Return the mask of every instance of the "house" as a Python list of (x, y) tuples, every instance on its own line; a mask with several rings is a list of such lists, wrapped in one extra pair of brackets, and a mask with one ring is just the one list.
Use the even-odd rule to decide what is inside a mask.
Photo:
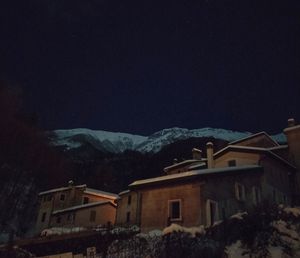
[(225, 219), (237, 212), (251, 209), (263, 202), (267, 202), (276, 204), (281, 203), (290, 205), (298, 201), (299, 173), (300, 126), (297, 126), (289, 120), (289, 127), (284, 130), (289, 144), (281, 146), (266, 133), (262, 132), (231, 143), (226, 147), (215, 153), (212, 142), (207, 144), (206, 159), (200, 158), (174, 164), (164, 169), (166, 175), (154, 178), (136, 181), (129, 185), (129, 190), (120, 193), (116, 219), (116, 224), (123, 225), (135, 224), (140, 226), (143, 231), (149, 231), (153, 229), (162, 229), (171, 223), (175, 223), (185, 226), (213, 225), (216, 221)]
[(36, 225), (36, 232), (41, 232), (43, 229), (53, 227), (92, 227), (97, 225), (110, 223), (114, 225), (116, 213), (116, 201), (119, 195), (90, 188), (85, 185), (74, 185), (73, 181), (69, 181), (68, 186), (49, 190), (39, 193), (39, 210)]

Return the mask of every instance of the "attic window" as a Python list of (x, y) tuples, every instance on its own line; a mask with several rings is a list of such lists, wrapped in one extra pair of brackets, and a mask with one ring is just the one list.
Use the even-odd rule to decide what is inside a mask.
[(239, 183), (235, 183), (235, 193), (236, 199), (240, 201), (244, 201), (245, 199), (245, 189), (244, 185), (243, 185)]
[(169, 217), (171, 221), (177, 221), (182, 220), (181, 209), (181, 200), (179, 199), (175, 200), (169, 200), (168, 203)]
[(236, 160), (229, 160), (228, 162), (228, 166), (231, 167), (237, 166), (236, 165)]

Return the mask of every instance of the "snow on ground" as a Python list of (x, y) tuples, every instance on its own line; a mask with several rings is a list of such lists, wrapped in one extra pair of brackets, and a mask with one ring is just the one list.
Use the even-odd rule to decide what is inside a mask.
[(288, 214), (291, 214), (295, 217), (299, 217), (300, 215), (300, 208), (298, 207), (290, 208), (292, 207), (287, 207), (283, 209), (284, 212)]
[(237, 241), (231, 245), (226, 247), (225, 252), (228, 256), (228, 258), (242, 258), (242, 257), (246, 258), (250, 258), (248, 254), (243, 255), (246, 251), (247, 250), (242, 247), (242, 244), (240, 240)]
[(298, 233), (297, 233), (295, 225), (289, 225), (287, 222), (280, 220), (272, 222), (272, 226), (280, 233), (281, 237), (281, 239), (288, 243), (288, 244), (292, 245), (293, 248), (298, 248), (300, 243), (300, 238)]
[(240, 212), (238, 213), (237, 213), (233, 215), (229, 218), (234, 219), (242, 220), (244, 216), (248, 215), (248, 213), (246, 212)]
[(138, 226), (134, 225), (128, 228), (122, 227), (116, 227), (110, 231), (112, 233), (110, 234), (115, 234), (130, 233), (137, 233), (141, 230), (140, 229)]
[(173, 232), (182, 232), (191, 234), (192, 237), (195, 237), (197, 233), (198, 234), (204, 234), (205, 232), (204, 226), (194, 227), (184, 227), (174, 223), (173, 223), (168, 227), (164, 228), (163, 233), (163, 235), (169, 234)]
[(43, 236), (58, 235), (67, 234), (71, 233), (84, 231), (87, 230), (86, 228), (82, 227), (74, 227), (70, 228), (64, 227), (51, 227), (53, 228), (44, 229), (41, 233), (40, 235)]

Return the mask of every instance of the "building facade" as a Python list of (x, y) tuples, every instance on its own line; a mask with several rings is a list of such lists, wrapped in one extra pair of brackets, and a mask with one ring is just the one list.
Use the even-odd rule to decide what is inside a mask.
[(116, 203), (118, 195), (90, 188), (85, 185), (79, 185), (75, 186), (71, 180), (68, 186), (49, 190), (39, 193), (39, 208), (36, 226), (36, 232), (38, 233), (47, 228), (56, 227), (89, 227), (101, 224), (110, 223), (114, 225), (116, 213)]
[(136, 181), (129, 185), (129, 190), (121, 193), (118, 205), (116, 223), (120, 225), (128, 225), (135, 224), (140, 226), (143, 232), (155, 229), (162, 229), (171, 223), (175, 223), (185, 226), (211, 225), (238, 212), (252, 209), (264, 202), (289, 205), (296, 203), (300, 180), (299, 171), (299, 162), (300, 126), (289, 123), (290, 127), (284, 130), (287, 136), (287, 145), (280, 145), (264, 132), (259, 133), (231, 143), (226, 147), (215, 153), (212, 142), (207, 144), (206, 159), (196, 159), (185, 161), (171, 165), (164, 170), (167, 175), (159, 177)]

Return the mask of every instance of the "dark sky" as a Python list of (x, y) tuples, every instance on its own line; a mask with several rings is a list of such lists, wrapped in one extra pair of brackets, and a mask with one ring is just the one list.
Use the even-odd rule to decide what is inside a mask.
[(217, 127), (236, 130), (279, 132), (286, 124), (287, 118), (294, 117), (300, 121), (300, 1), (249, 1), (243, 0), (149, 1), (77, 0), (30, 0), (24, 1), (2, 0), (0, 6), (1, 19), (0, 36), (0, 77), (23, 88), (26, 109), (38, 114), (41, 126), (46, 129), (71, 128), (82, 127), (147, 135), (161, 129), (176, 126), (188, 128)]

